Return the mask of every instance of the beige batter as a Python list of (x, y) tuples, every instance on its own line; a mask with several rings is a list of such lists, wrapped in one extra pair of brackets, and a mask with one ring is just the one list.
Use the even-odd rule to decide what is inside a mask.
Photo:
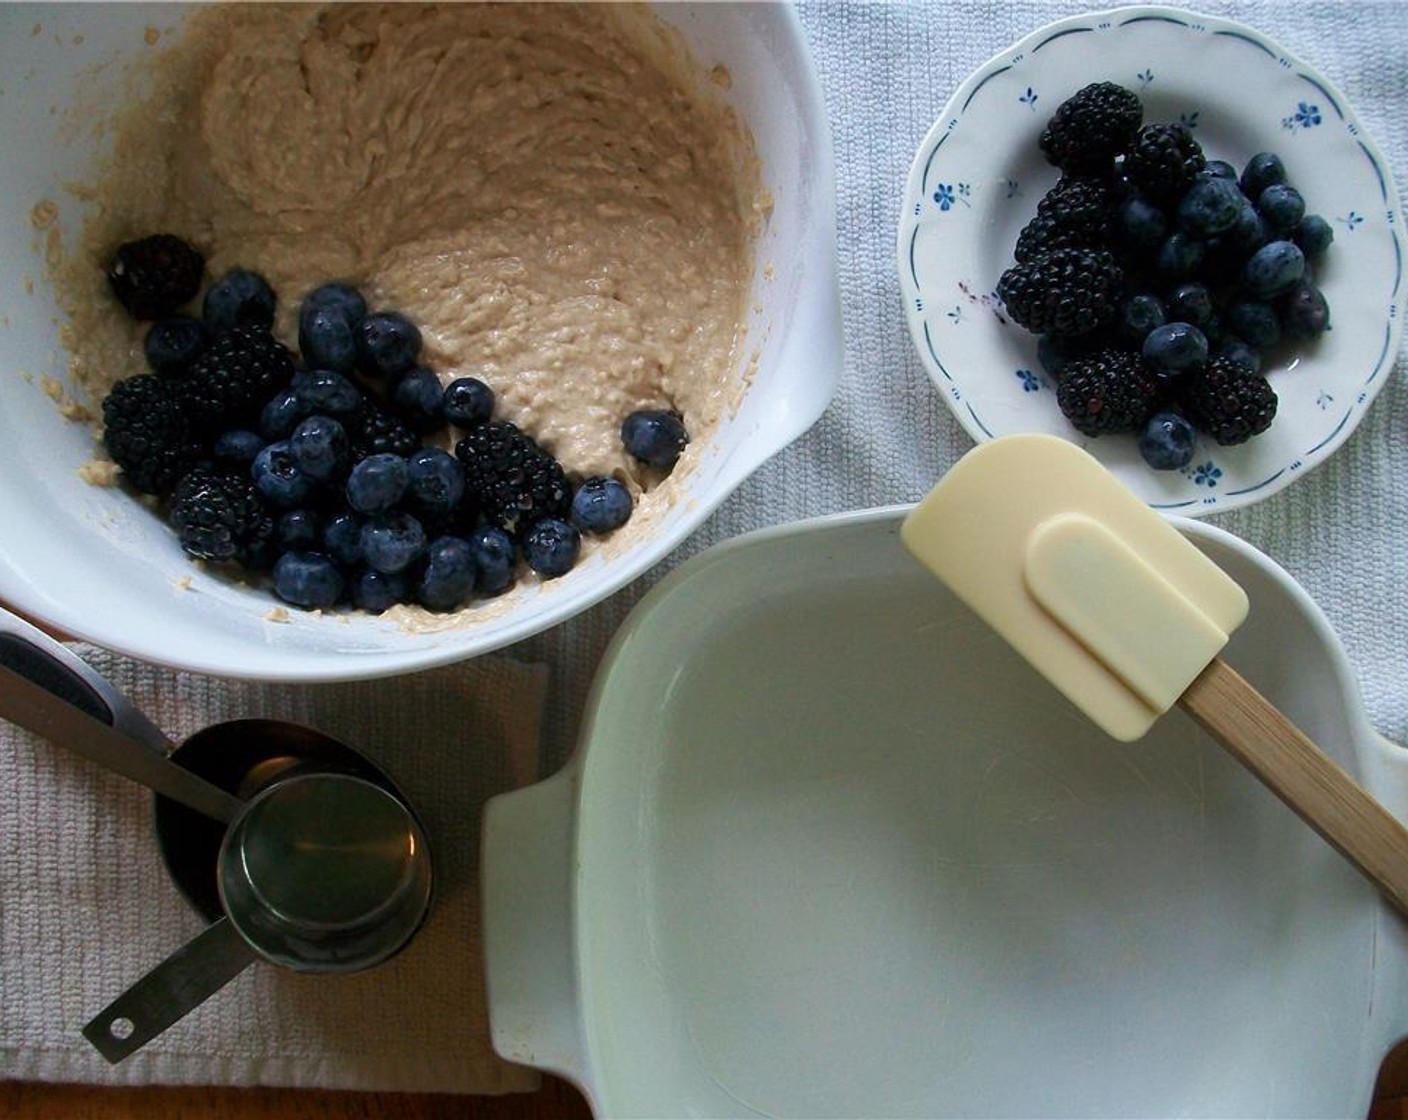
[(620, 420), (636, 407), (675, 407), (698, 445), (743, 390), (745, 305), (752, 275), (754, 222), (765, 203), (750, 139), (720, 98), (720, 79), (686, 57), (666, 29), (643, 10), (612, 5), (359, 5), (301, 6), (230, 5), (200, 10), (151, 70), (148, 100), (116, 121), (114, 159), (89, 194), (101, 207), (58, 270), (57, 285), (73, 323), (68, 333), (74, 378), (98, 398), (116, 378), (143, 371), (140, 336), (106, 291), (99, 266), (123, 240), (161, 231), (180, 233), (206, 252), (211, 277), (237, 265), (263, 272), (280, 295), (280, 333), (291, 343), (298, 298), (323, 280), (344, 279), (361, 285), (373, 308), (401, 309), (422, 327), (428, 360), (444, 379), (476, 375), (497, 391), (500, 415), (535, 435), (575, 475), (614, 474), (638, 491), (653, 481), (620, 449)]

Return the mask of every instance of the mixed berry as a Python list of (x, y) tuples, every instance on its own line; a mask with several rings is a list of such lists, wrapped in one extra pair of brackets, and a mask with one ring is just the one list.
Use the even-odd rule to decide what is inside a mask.
[[(278, 296), (259, 272), (234, 268), (201, 290), (205, 259), (175, 235), (159, 234), (120, 246), (108, 272), (111, 289), (133, 318), (150, 322), (143, 347), (150, 371), (117, 382), (103, 401), (105, 447), (133, 489), (154, 497), (187, 554), (205, 562), (236, 565), (263, 578), (278, 598), (297, 607), (326, 610), (346, 605), (376, 614), (403, 603), (446, 612), (512, 587), (524, 567), (549, 580), (569, 573), (581, 555), (583, 535), (609, 534), (629, 521), (635, 504), (629, 488), (611, 477), (574, 478), (532, 435), (495, 416), (495, 391), (477, 378), (459, 377), (446, 384), (423, 359), (421, 330), (398, 310), (373, 310), (353, 285), (332, 281), (309, 292), (299, 304), (297, 353), (273, 334)], [(650, 468), (671, 470), (689, 439), (682, 417), (673, 411), (644, 409), (622, 418), (625, 451)], [(200, 296), (199, 314), (184, 311)]]
[(1199, 431), (1223, 446), (1241, 443), (1268, 429), (1276, 415), (1277, 395), (1261, 371), (1269, 353), (1281, 345), (1314, 341), (1329, 327), (1329, 307), (1314, 278), (1315, 265), (1334, 240), (1324, 217), (1308, 213), (1279, 156), (1265, 151), (1249, 158), (1241, 172), (1223, 160), (1210, 160), (1184, 124), (1146, 123), (1138, 95), (1112, 82), (1090, 83), (1059, 106), (1038, 140), (1042, 152), (1063, 173), (1016, 239), (1012, 266), (1002, 274), (996, 290), (1013, 322), (1039, 336), (1038, 358), (1058, 383), (1057, 403), (1068, 420), (1086, 436), (1133, 433), (1145, 462), (1159, 470), (1178, 470), (1190, 462)]

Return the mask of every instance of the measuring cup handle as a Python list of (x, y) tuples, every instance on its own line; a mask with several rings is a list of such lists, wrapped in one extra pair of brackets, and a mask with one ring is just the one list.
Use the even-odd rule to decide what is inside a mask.
[(168, 738), (116, 688), (61, 643), (31, 624), (0, 607), (0, 665), (8, 668), (90, 716), (163, 753), (167, 753), (172, 745)]
[(577, 974), (575, 964), (572, 895), (577, 793), (580, 785), (580, 766), (575, 760), (552, 777), (538, 784), (491, 798), (485, 809), (482, 840), (482, 909), (489, 1017), (493, 1047), (505, 1059), (555, 1072), (575, 1082), (590, 1099), (594, 1095), (585, 1064)]

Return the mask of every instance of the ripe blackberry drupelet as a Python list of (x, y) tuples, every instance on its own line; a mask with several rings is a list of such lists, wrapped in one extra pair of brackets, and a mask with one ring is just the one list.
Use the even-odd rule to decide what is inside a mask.
[(133, 487), (142, 492), (160, 495), (169, 492), (200, 457), (201, 449), (191, 430), (188, 419), (167, 382), (155, 374), (142, 374), (119, 381), (103, 401), (104, 442), (109, 455), (122, 470)]
[(1050, 252), (1032, 261), (1019, 264), (1003, 273), (996, 289), (1012, 319), (1030, 332), (1067, 337), (1086, 333), (1112, 321), (1121, 295), (1123, 275), (1111, 253), (1101, 250), (1066, 249)]
[(421, 447), (421, 439), (403, 420), (378, 405), (367, 402), (361, 409), (346, 421), (354, 462), (376, 454), (391, 453), (407, 459)]
[(1197, 176), (1206, 167), (1206, 159), (1200, 145), (1183, 124), (1151, 124), (1140, 128), (1124, 158), (1123, 169), (1131, 184), (1148, 197), (1164, 203), (1176, 202), (1194, 183)]
[(1278, 397), (1266, 379), (1238, 361), (1224, 357), (1214, 357), (1200, 370), (1189, 376), (1184, 382), (1181, 399), (1190, 421), (1224, 447), (1239, 444), (1268, 429), (1277, 411)]
[(1089, 178), (1065, 176), (1039, 201), (1036, 215), (1019, 234), (1014, 252), (1015, 261), (1025, 263), (1058, 249), (1100, 249), (1108, 245), (1111, 227), (1111, 206), (1109, 188), (1102, 182)]
[(1161, 391), (1158, 381), (1139, 354), (1127, 350), (1106, 349), (1070, 362), (1064, 370), (1057, 392), (1060, 410), (1078, 430), (1089, 436), (1136, 431), (1144, 426), (1159, 404)]
[(241, 473), (201, 466), (185, 474), (171, 496), (168, 517), (184, 550), (194, 558), (218, 562), (233, 561), (257, 568), (267, 564), (275, 528), (275, 519), (251, 482)]
[(509, 421), (491, 421), (471, 429), (456, 445), (455, 452), (465, 469), (466, 499), (475, 502), (488, 522), (513, 534), (521, 534), (532, 524), (546, 517), (565, 519), (570, 509), (571, 491), (561, 465), (531, 438)]
[(156, 234), (123, 244), (117, 250), (106, 275), (113, 293), (134, 319), (151, 320), (167, 317), (197, 295), (204, 270), (204, 257), (183, 239), (171, 234)]
[(1132, 141), (1143, 119), (1143, 105), (1134, 93), (1114, 83), (1102, 82), (1087, 85), (1060, 105), (1039, 138), (1039, 145), (1049, 161), (1067, 173), (1100, 175), (1110, 172), (1115, 157)]
[(293, 355), (266, 330), (255, 327), (235, 327), (220, 334), (192, 366), (189, 376), (180, 383), (183, 404), (197, 431), (207, 436), (234, 428), (254, 427), (264, 406), (279, 388), (286, 387), (294, 375)]

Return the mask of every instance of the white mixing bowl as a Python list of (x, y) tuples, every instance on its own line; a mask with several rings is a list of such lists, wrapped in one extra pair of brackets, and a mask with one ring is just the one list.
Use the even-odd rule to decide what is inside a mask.
[(757, 248), (749, 338), (759, 351), (753, 382), (737, 410), (705, 445), (671, 508), (638, 544), (616, 556), (599, 550), (561, 580), (524, 585), (453, 628), (417, 634), (376, 616), (291, 613), (285, 622), (265, 617), (276, 604), (268, 594), (216, 577), (191, 564), (161, 520), (118, 489), (88, 484), (78, 473), (95, 452), (89, 425), (66, 420), (44, 390), (44, 378), (64, 382), (59, 312), (44, 282), (44, 230), (36, 230), (31, 211), (43, 199), (68, 198), (63, 185), (90, 176), (100, 149), (91, 129), (64, 135), (65, 108), (81, 89), (85, 106), (121, 90), (124, 64), (144, 50), (144, 31), (178, 23), (182, 10), (169, 5), (16, 5), (0, 9), (0, 134), (6, 154), (6, 190), (0, 193), (0, 355), (0, 598), (53, 627), (136, 657), (204, 672), (253, 679), (324, 680), (364, 678), (446, 663), (507, 645), (566, 619), (628, 583), (673, 550), (755, 469), (812, 425), (830, 402), (841, 365), (841, 335), (835, 259), (834, 176), (826, 114), (798, 18), (787, 5), (664, 4), (658, 12), (679, 31), (701, 65), (725, 64), (733, 79), (726, 95), (752, 131), (775, 209)]

